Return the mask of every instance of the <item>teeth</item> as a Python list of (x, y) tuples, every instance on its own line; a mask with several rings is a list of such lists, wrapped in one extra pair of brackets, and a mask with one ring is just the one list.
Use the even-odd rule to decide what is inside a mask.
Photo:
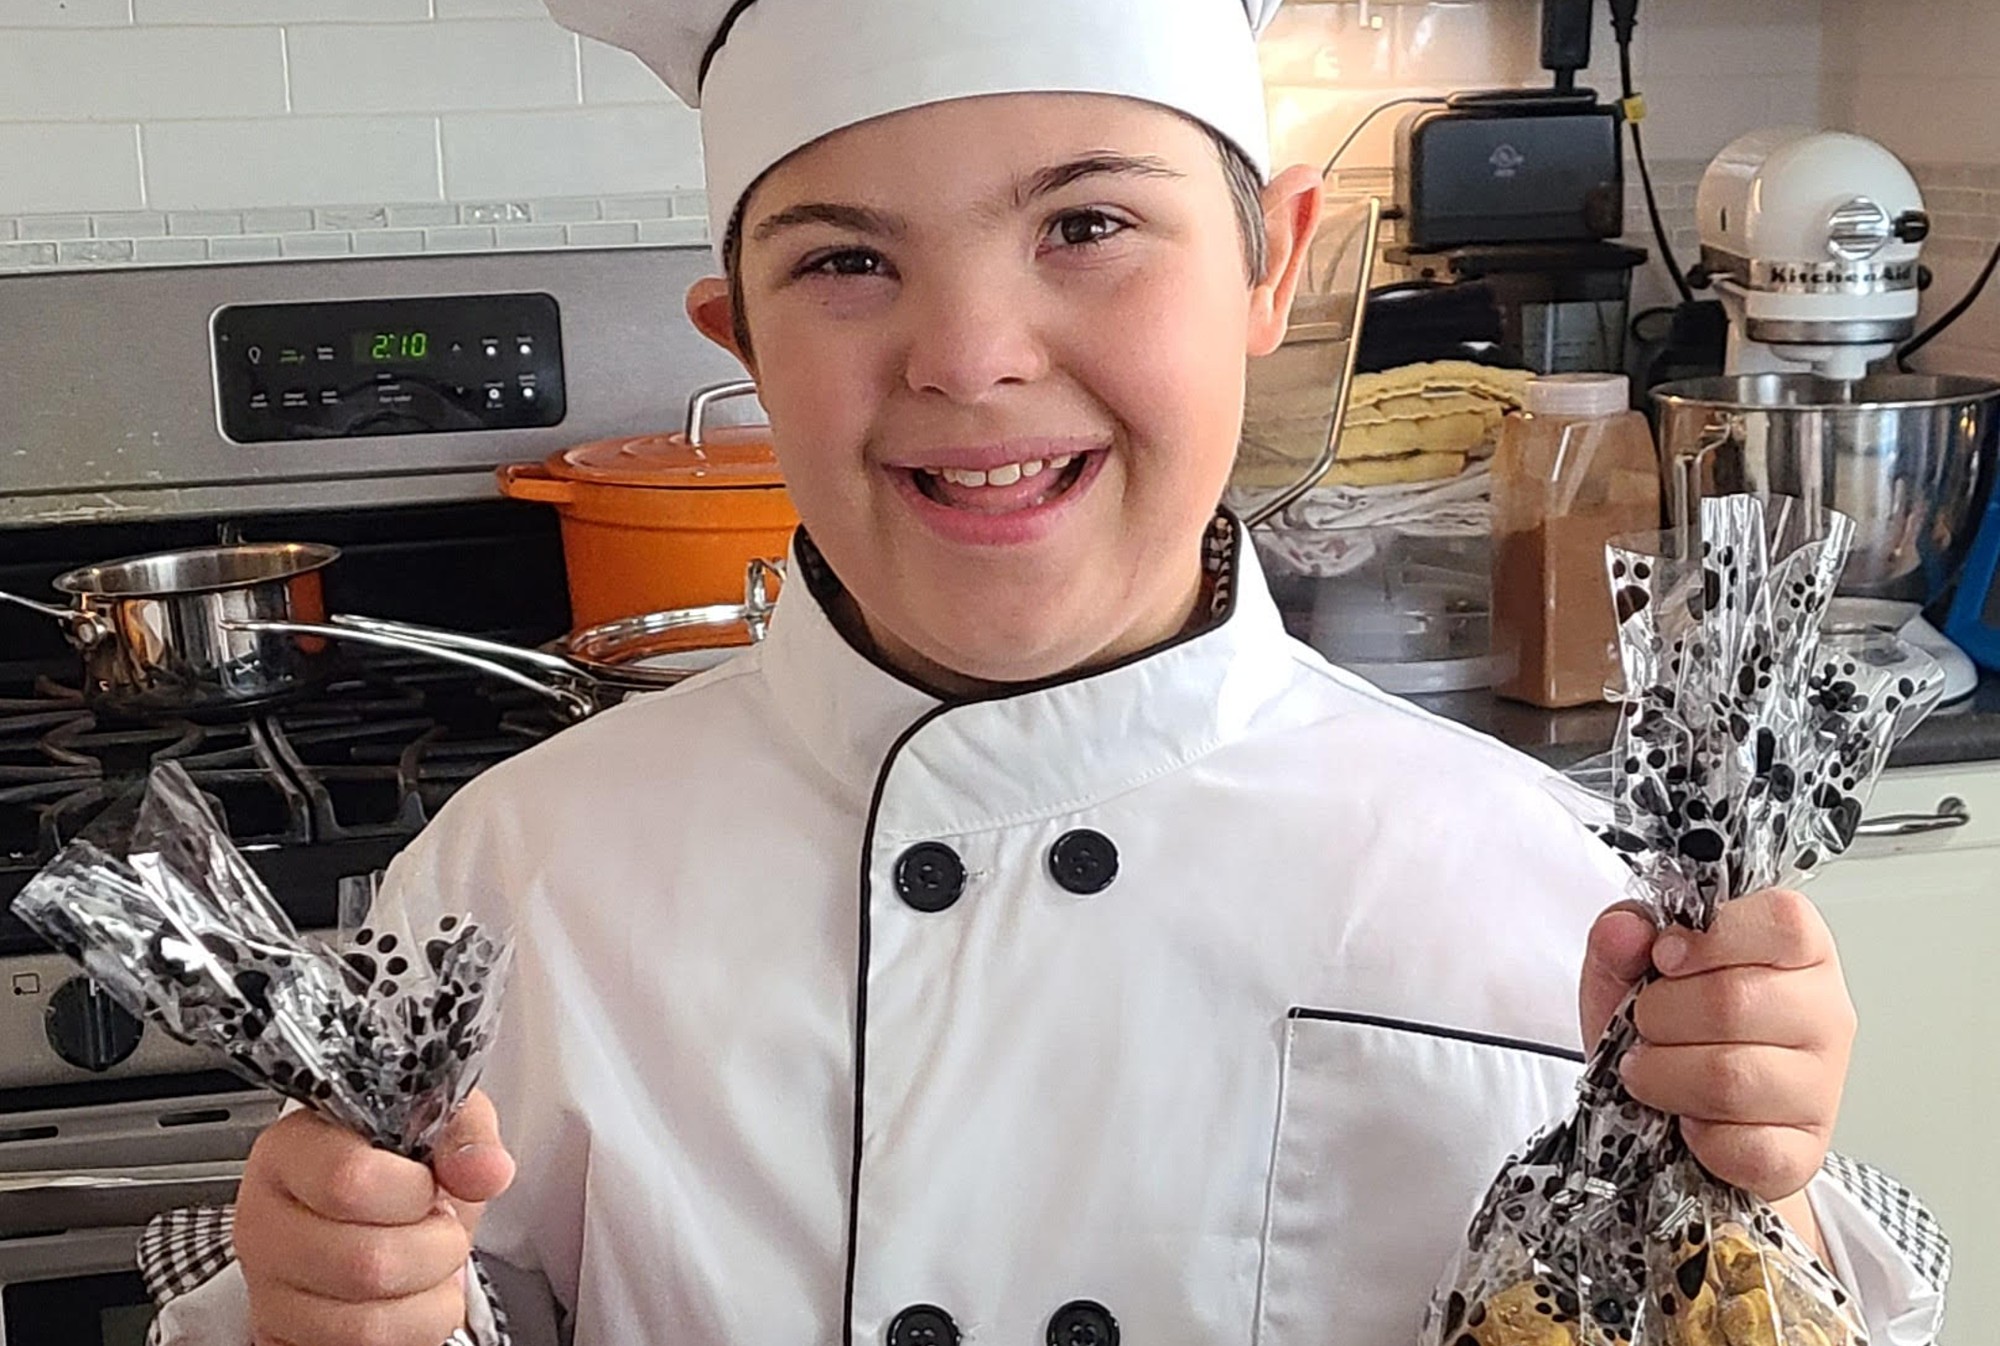
[(924, 469), (925, 474), (961, 487), (971, 488), (996, 487), (1010, 487), (1025, 479), (1031, 479), (1050, 471), (1061, 471), (1075, 461), (1077, 455), (1068, 454), (1048, 460), (1031, 460), (1016, 464), (1005, 465), (986, 471), (950, 468)]

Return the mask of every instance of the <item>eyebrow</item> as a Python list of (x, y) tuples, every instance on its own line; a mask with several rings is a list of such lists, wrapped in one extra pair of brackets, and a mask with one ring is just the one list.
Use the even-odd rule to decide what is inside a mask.
[(1128, 177), (1179, 180), (1186, 176), (1156, 157), (1102, 152), (1085, 156), (1046, 168), (1020, 181), (1015, 188), (1013, 201), (1016, 208), (1024, 208), (1035, 200), (1091, 177)]
[[(1088, 155), (1045, 168), (1018, 180), (1011, 195), (1016, 210), (1076, 183), (1094, 177), (1124, 177), (1178, 180), (1186, 176), (1153, 156), (1133, 156), (1107, 152)], [(866, 235), (896, 240), (905, 236), (909, 227), (903, 217), (864, 206), (832, 202), (809, 202), (787, 208), (759, 222), (752, 236), (761, 243), (789, 230), (814, 225), (824, 225)]]

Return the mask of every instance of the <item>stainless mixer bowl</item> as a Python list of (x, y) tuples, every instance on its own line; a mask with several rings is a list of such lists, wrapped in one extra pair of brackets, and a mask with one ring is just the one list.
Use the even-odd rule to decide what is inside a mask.
[(1966, 377), (1884, 374), (1847, 382), (1803, 374), (1774, 374), (1697, 380), (1665, 385), (1654, 391), (1672, 523), (1683, 523), (1691, 490), (1685, 464), (1694, 459), (1701, 494), (1744, 492), (1797, 497), (1809, 507), (1837, 509), (1856, 521), (1856, 541), (1840, 589), (1845, 594), (1928, 605), (1950, 589), (1973, 539), (2000, 453), (2000, 384)]

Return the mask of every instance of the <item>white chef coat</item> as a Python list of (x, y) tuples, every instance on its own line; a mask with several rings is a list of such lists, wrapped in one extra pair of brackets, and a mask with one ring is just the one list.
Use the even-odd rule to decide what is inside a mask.
[[(766, 643), (702, 679), (605, 713), (467, 785), (391, 871), (383, 901), (417, 919), (463, 907), (513, 926), (516, 951), (503, 1031), (485, 1078), (521, 1173), (481, 1228), (481, 1247), (548, 1276), (582, 1346), (919, 1346), (941, 1311), (966, 1343), (1042, 1343), (1059, 1309), (1142, 1346), (1396, 1346), (1414, 1340), (1427, 1299), (1496, 1168), (1530, 1133), (1566, 1109), (1578, 1071), (1577, 987), (1587, 928), (1623, 892), (1624, 870), (1571, 819), (1538, 764), (1370, 688), (1287, 637), (1254, 562), (1236, 566), (1232, 613), (1202, 633), (1114, 668), (993, 699), (944, 706), (852, 649), (804, 582), (788, 586)], [(1874, 1292), (1867, 1309), (1878, 1343), (1927, 1341), (1936, 1298), (1854, 1202), (1820, 1201), (1843, 1275)]]

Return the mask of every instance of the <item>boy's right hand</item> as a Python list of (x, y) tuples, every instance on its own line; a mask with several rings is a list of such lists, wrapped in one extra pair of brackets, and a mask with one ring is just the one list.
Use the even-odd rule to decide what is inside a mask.
[(464, 1272), (483, 1205), (509, 1187), (516, 1167), (501, 1141), (494, 1107), (476, 1090), (439, 1140), (431, 1168), (375, 1148), (354, 1134), (302, 1109), (286, 1116), (262, 1133), (247, 1161), (236, 1208), (233, 1242), (248, 1288), (254, 1346), (440, 1346), (466, 1323)]

